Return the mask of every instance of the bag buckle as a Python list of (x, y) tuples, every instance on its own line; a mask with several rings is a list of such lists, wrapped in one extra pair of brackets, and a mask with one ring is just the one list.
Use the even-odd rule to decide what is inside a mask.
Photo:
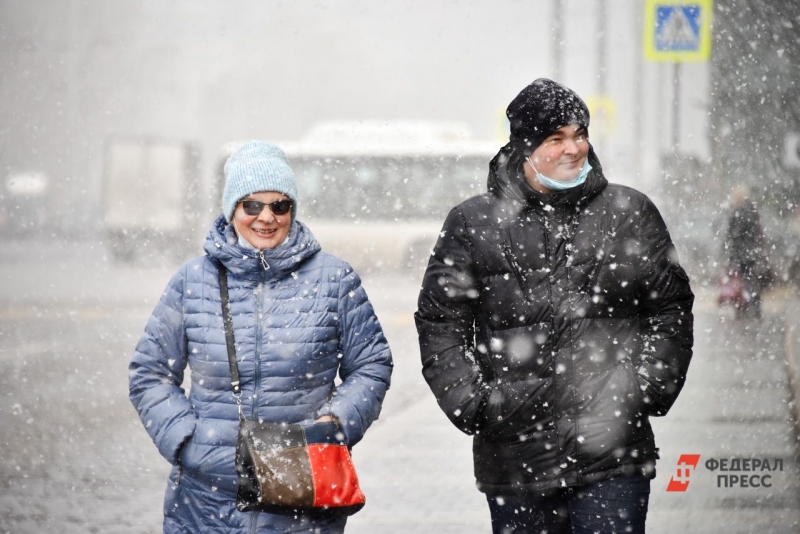
[(240, 421), (244, 421), (245, 419), (242, 408), (242, 401), (241, 403), (242, 392), (238, 381), (234, 381), (236, 382), (232, 382), (233, 390), (233, 397), (235, 398), (236, 402)]

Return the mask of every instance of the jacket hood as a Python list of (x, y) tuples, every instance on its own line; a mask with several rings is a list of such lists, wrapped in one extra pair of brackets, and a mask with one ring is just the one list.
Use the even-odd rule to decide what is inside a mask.
[(487, 184), (488, 191), (504, 199), (540, 210), (546, 205), (565, 206), (584, 204), (603, 190), (607, 186), (608, 182), (604, 176), (600, 162), (591, 145), (588, 155), (589, 162), (592, 168), (585, 182), (577, 187), (563, 191), (559, 191), (552, 194), (543, 194), (536, 191), (528, 184), (521, 169), (524, 156), (510, 143), (503, 147), (491, 161)]
[[(238, 238), (231, 224), (227, 222), (224, 216), (220, 216), (214, 223), (206, 238), (204, 249), (208, 256), (222, 263), (230, 272), (243, 279), (259, 280), (280, 278), (295, 270), (303, 262), (321, 250), (319, 243), (305, 224), (296, 220), (292, 224), (287, 241), (275, 248), (261, 251), (246, 249), (238, 245)], [(262, 264), (262, 254), (268, 268)]]

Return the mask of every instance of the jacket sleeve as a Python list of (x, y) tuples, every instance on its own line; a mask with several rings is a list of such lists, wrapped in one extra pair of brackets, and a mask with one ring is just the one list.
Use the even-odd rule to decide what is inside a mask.
[(440, 407), (454, 424), (465, 433), (472, 434), (481, 430), (482, 412), (491, 392), (475, 359), (474, 342), (475, 307), (480, 293), (473, 272), (470, 238), (464, 219), (458, 208), (453, 208), (446, 219), (425, 273), (415, 316), (421, 354), (423, 376), (434, 394)]
[(359, 442), (370, 425), (378, 418), (386, 392), (389, 387), (393, 364), (391, 352), (377, 317), (358, 276), (350, 266), (346, 266), (339, 288), (338, 303), (342, 356), (339, 372), (342, 382), (335, 388), (330, 404), (317, 414), (332, 413), (338, 421), (351, 447)]
[(637, 365), (644, 399), (650, 415), (662, 416), (668, 412), (683, 387), (692, 355), (693, 339), (693, 318), (692, 309), (694, 298), (687, 274), (679, 264), (676, 251), (663, 220), (655, 205), (646, 197), (641, 212), (640, 232), (642, 281), (640, 298), (645, 312), (640, 318), (645, 336), (645, 349)]
[(194, 411), (181, 387), (188, 358), (184, 329), (183, 301), (184, 297), (184, 278), (182, 270), (172, 278), (148, 321), (145, 330), (138, 343), (129, 366), (129, 397), (147, 431), (163, 457), (175, 465), (180, 447), (194, 432), (197, 420)]

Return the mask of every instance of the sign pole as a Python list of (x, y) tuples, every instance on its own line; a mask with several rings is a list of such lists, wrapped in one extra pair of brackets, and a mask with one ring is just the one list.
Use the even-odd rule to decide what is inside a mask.
[(675, 61), (673, 64), (673, 88), (672, 123), (672, 153), (677, 156), (680, 152), (679, 147), (681, 138), (680, 133), (680, 123), (681, 79), (681, 62)]
[(553, 72), (553, 79), (561, 84), (562, 80), (562, 71), (561, 67), (562, 59), (563, 21), (563, 11), (562, 0), (553, 0), (553, 16), (552, 23), (553, 37), (552, 50)]
[[(599, 0), (598, 11), (599, 9), (598, 23), (599, 27), (597, 52), (598, 78), (598, 90), (597, 92), (601, 99), (605, 99), (608, 90), (607, 85), (607, 67), (606, 63), (607, 33), (607, 17), (606, 0)], [(602, 155), (606, 146), (605, 139), (601, 138), (596, 148), (599, 154)]]
[[(637, 56), (635, 64), (634, 85), (636, 106), (635, 111), (636, 121), (634, 127), (635, 150), (634, 151), (634, 167), (637, 174), (637, 179), (640, 180), (645, 176), (642, 153), (643, 149), (644, 115), (643, 111), (644, 91), (643, 60), (642, 56)], [(642, 33), (644, 12), (642, 8), (637, 8), (639, 10), (637, 19), (635, 17), (636, 30), (639, 40), (642, 40)]]
[(644, 46), (645, 58), (651, 61), (670, 62), (673, 66), (673, 91), (671, 137), (671, 153), (676, 157), (679, 153), (681, 137), (680, 133), (681, 63), (690, 61), (699, 62), (707, 61), (711, 54), (711, 23), (713, 11), (713, 0), (645, 0), (644, 34)]

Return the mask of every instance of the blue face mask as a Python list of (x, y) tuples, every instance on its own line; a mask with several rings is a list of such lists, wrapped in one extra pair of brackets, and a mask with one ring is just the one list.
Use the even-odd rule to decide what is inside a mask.
[(536, 178), (542, 186), (552, 191), (561, 191), (573, 188), (583, 184), (592, 168), (588, 161), (588, 157), (587, 155), (583, 167), (578, 175), (573, 180), (565, 182), (552, 179), (538, 172), (533, 164), (532, 160), (528, 156), (527, 160), (536, 173)]

